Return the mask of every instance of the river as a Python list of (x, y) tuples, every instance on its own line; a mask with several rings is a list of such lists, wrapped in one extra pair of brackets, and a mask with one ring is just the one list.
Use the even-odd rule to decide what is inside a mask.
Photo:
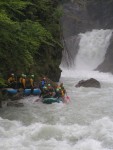
[[(40, 102), (34, 102), (38, 97), (28, 97), (21, 100), (24, 104), (24, 107), (5, 107), (0, 110), (0, 117), (1, 115), (0, 122), (0, 150), (112, 150), (113, 148), (113, 76), (110, 74), (101, 73), (97, 72), (91, 72), (82, 74), (81, 72), (76, 72), (74, 77), (67, 76), (65, 70), (60, 80), (61, 82), (63, 81), (68, 94), (71, 98), (71, 102), (67, 104), (61, 103), (56, 103), (48, 105), (49, 104), (44, 104)], [(95, 88), (83, 88), (85, 87), (76, 88), (75, 85), (81, 79), (87, 79), (90, 75), (100, 80), (101, 85), (101, 89)]]

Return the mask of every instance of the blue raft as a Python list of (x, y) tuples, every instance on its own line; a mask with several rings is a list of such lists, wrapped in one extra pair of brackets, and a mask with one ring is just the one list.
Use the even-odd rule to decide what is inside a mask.
[(30, 94), (35, 95), (40, 95), (41, 94), (41, 90), (37, 88), (38, 89), (32, 89), (34, 90), (29, 89), (25, 89), (24, 91), (24, 95), (29, 96)]
[(13, 95), (17, 94), (18, 90), (16, 89), (10, 89), (10, 88), (6, 90), (7, 93)]
[(41, 90), (37, 88), (38, 89), (33, 89), (32, 94), (35, 95), (40, 95), (41, 94)]
[(46, 104), (59, 103), (62, 101), (62, 98), (55, 98), (51, 97), (49, 98), (44, 98), (43, 97), (42, 102)]
[[(32, 95), (30, 94), (35, 95), (40, 95), (41, 94), (41, 90), (37, 88), (38, 89), (32, 89), (34, 90), (28, 89), (23, 90), (23, 94), (27, 96)], [(18, 93), (18, 90), (16, 89), (12, 89), (8, 88), (10, 89), (6, 89), (6, 92), (11, 95), (14, 95)]]
[(29, 96), (31, 93), (31, 89), (25, 89), (23, 92), (24, 95)]

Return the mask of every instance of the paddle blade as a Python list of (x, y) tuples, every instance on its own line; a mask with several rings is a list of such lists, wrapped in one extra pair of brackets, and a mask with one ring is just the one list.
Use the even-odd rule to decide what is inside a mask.
[(71, 100), (69, 96), (67, 96), (64, 98), (66, 103), (71, 102)]

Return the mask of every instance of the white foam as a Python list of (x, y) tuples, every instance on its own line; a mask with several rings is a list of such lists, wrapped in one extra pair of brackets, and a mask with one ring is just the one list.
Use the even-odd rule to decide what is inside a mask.
[(80, 70), (93, 70), (97, 68), (99, 64), (101, 64), (103, 62), (106, 52), (107, 49), (110, 43), (110, 39), (112, 35), (112, 30), (106, 30), (100, 29), (102, 30), (93, 30), (90, 32), (88, 32), (80, 34), (79, 35), (81, 38), (79, 45), (79, 48), (78, 53), (75, 60), (75, 69)]
[[(94, 121), (89, 125), (85, 126), (81, 126), (76, 124), (70, 125), (63, 125), (61, 124), (51, 125), (39, 123), (32, 124), (28, 126), (25, 126), (16, 121), (9, 121), (9, 124), (11, 123), (13, 124), (12, 128), (8, 128), (8, 126), (6, 132), (1, 132), (2, 131), (6, 129), (4, 126), (0, 127), (0, 140), (1, 140), (0, 145), (0, 149), (6, 150), (10, 150), (14, 149), (19, 150), (38, 150), (36, 149), (45, 150), (58, 150), (56, 149), (63, 150), (91, 150), (110, 150), (106, 148), (103, 145), (104, 142), (110, 143), (112, 146), (113, 136), (113, 122), (108, 118), (102, 118), (102, 119)], [(2, 124), (4, 124), (5, 125), (8, 120), (2, 119), (1, 118)]]

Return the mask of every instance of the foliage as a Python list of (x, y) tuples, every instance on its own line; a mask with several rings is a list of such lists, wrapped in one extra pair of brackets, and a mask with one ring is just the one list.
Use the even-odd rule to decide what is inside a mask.
[(8, 86), (5, 84), (5, 80), (4, 79), (0, 77), (0, 87)]
[[(57, 48), (61, 51), (60, 34), (60, 30), (59, 19), (61, 15), (61, 9), (58, 8), (58, 1), (46, 0), (7, 0), (1, 0), (0, 3), (0, 28), (3, 30), (0, 30), (0, 72), (6, 76), (9, 72), (13, 70), (14, 72), (18, 73), (25, 72), (29, 72), (31, 69), (33, 73), (38, 68), (41, 66), (37, 66), (41, 63), (43, 63), (43, 59), (47, 59), (46, 62), (48, 61), (47, 53), (50, 52), (50, 55), (53, 55), (53, 53), (57, 53), (55, 48)], [(52, 57), (48, 60), (51, 61)]]

